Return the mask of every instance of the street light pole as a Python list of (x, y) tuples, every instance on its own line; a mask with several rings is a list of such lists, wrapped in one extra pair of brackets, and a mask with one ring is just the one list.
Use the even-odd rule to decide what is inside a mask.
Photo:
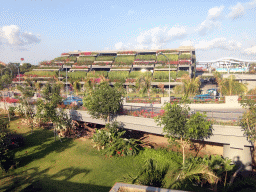
[(169, 92), (168, 97), (169, 95), (169, 101), (170, 99), (170, 62), (167, 56), (162, 53), (162, 52), (157, 53), (160, 54), (164, 56), (167, 60), (169, 64)]
[(66, 69), (66, 90), (67, 96), (68, 98), (68, 94), (67, 81), (67, 66)]

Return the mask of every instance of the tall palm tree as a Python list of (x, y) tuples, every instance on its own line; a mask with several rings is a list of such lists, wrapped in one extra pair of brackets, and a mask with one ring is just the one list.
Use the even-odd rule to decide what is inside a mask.
[(242, 94), (247, 92), (247, 90), (248, 90), (246, 85), (235, 80), (235, 77), (232, 75), (227, 78), (222, 78), (220, 73), (216, 72), (215, 71), (214, 76), (218, 84), (219, 90), (219, 92), (223, 95), (229, 95), (229, 96), (233, 95), (237, 95)]
[(186, 74), (187, 75), (184, 75), (182, 80), (183, 84), (184, 95), (187, 97), (187, 96), (197, 94), (199, 92), (200, 84), (201, 86), (200, 77), (192, 78), (190, 78), (190, 76)]
[(74, 85), (72, 85), (76, 93), (76, 95), (78, 95), (78, 91), (80, 91), (81, 87), (81, 85), (79, 81), (79, 80), (76, 81), (72, 84)]

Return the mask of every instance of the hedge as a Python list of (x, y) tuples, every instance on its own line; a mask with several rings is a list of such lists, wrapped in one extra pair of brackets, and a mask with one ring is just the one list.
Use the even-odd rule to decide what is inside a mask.
[(41, 70), (39, 71), (33, 71), (25, 72), (24, 75), (26, 76), (35, 75), (39, 77), (57, 77), (58, 75), (58, 71), (45, 71)]
[(181, 54), (180, 56), (179, 54), (179, 59), (185, 59), (183, 60), (188, 59), (186, 60), (190, 59), (191, 59), (191, 54)]
[(116, 79), (120, 80), (124, 80), (128, 78), (129, 76), (129, 71), (110, 71), (108, 74), (109, 79), (112, 81)]
[(55, 61), (65, 61), (69, 58), (67, 57), (58, 57), (53, 60)]
[(164, 57), (164, 55), (158, 55), (157, 57), (157, 61), (163, 61), (167, 62), (167, 61), (166, 57), (170, 60), (168, 61), (178, 61), (179, 56), (177, 55), (167, 54), (166, 53)]
[(130, 71), (129, 78), (136, 78), (142, 76), (146, 76), (144, 77), (148, 76), (152, 76), (152, 73), (148, 71), (148, 72), (133, 71), (131, 73)]
[(97, 56), (96, 59), (96, 61), (113, 61), (114, 60), (114, 56)]
[(95, 61), (95, 58), (97, 57), (93, 56), (87, 56), (85, 57), (79, 57), (77, 60), (77, 62), (86, 61)]
[(189, 72), (187, 71), (178, 71), (177, 73), (177, 77), (181, 77), (185, 74), (189, 75)]
[(73, 72), (69, 72), (68, 74), (68, 78), (69, 77), (76, 80), (81, 80), (87, 76), (87, 72), (81, 71), (77, 71)]
[(97, 78), (101, 76), (107, 77), (108, 76), (108, 72), (106, 71), (91, 71), (87, 73), (87, 77), (93, 77)]
[(154, 54), (150, 55), (137, 55), (135, 59), (136, 60), (156, 60), (156, 55)]
[[(155, 71), (153, 75), (153, 78), (157, 80), (168, 80), (169, 78), (169, 71)], [(170, 71), (170, 75), (171, 79), (176, 79), (176, 75), (177, 75), (176, 71)]]
[(135, 59), (135, 56), (131, 55), (129, 55), (131, 56), (127, 55), (122, 56), (124, 55), (120, 56), (117, 56), (114, 61), (113, 65), (132, 65)]

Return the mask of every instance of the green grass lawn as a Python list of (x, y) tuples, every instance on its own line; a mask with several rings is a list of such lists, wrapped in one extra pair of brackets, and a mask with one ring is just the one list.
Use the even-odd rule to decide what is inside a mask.
[[(173, 161), (170, 155), (172, 153), (157, 154), (154, 149), (147, 149), (143, 151), (138, 155), (134, 157), (117, 157), (107, 158), (94, 148), (91, 140), (69, 139), (62, 139), (61, 143), (58, 138), (54, 141), (53, 133), (51, 130), (41, 129), (36, 129), (32, 135), (31, 132), (26, 126), (21, 124), (21, 119), (18, 118), (10, 122), (10, 130), (22, 134), (25, 138), (25, 146), (16, 150), (15, 156), (18, 164), (16, 169), (11, 169), (8, 174), (6, 174), (0, 170), (0, 191), (36, 191), (40, 188), (44, 191), (93, 191), (91, 192), (109, 191), (116, 182), (123, 182), (123, 177), (129, 174), (136, 174), (141, 166), (143, 166), (145, 159), (152, 157), (158, 159), (164, 163), (169, 163), (175, 168), (180, 163)], [(167, 176), (167, 180), (166, 187), (172, 181), (171, 175)], [(178, 154), (176, 159), (181, 159)]]

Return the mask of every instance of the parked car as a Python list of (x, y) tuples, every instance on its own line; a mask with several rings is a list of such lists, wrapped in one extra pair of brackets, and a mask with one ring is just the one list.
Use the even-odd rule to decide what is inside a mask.
[(71, 97), (67, 97), (64, 101), (63, 99), (63, 104), (65, 105), (69, 105), (73, 103), (73, 104), (82, 106), (83, 104), (82, 99), (78, 97), (72, 96)]
[(197, 95), (193, 98), (196, 100), (201, 100), (210, 99), (214, 99), (218, 97), (219, 95), (218, 90), (216, 89), (209, 89), (205, 92), (208, 92), (205, 94)]

